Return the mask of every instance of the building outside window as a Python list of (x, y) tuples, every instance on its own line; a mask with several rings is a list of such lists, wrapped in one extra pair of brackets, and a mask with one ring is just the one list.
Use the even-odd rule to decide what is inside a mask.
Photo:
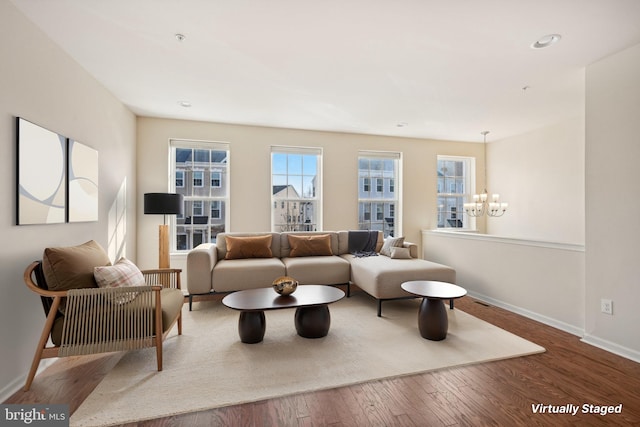
[(364, 178), (363, 181), (363, 186), (362, 190), (365, 192), (369, 192), (370, 190), (370, 178)]
[[(383, 192), (384, 184), (384, 179), (382, 178), (377, 178), (376, 181), (376, 192), (381, 193)], [(388, 179), (389, 182), (392, 179)]]
[[(399, 236), (402, 232), (400, 222), (400, 200), (399, 195), (400, 191), (396, 191), (400, 186), (401, 153), (389, 152), (361, 151), (358, 158), (358, 187), (359, 191), (358, 200), (358, 216), (359, 228), (363, 230), (376, 230), (383, 231), (384, 236)], [(372, 190), (371, 183), (375, 183), (375, 189)]]
[(221, 217), (221, 202), (217, 200), (213, 200), (215, 201), (211, 201), (211, 214), (210, 216), (212, 220), (215, 219), (220, 219)]
[(438, 156), (437, 165), (437, 186), (438, 228), (475, 228), (475, 220), (464, 213), (464, 204), (474, 192), (475, 182), (474, 175), (475, 159), (470, 157), (446, 156)]
[(200, 170), (195, 170), (197, 171), (193, 171), (193, 186), (196, 187), (203, 187), (204, 177), (204, 171)]
[(212, 172), (211, 175), (211, 187), (218, 188), (222, 187), (221, 186), (222, 179), (221, 178), (221, 173), (219, 172)]
[[(229, 145), (225, 143), (176, 140), (172, 140), (170, 144), (171, 152), (171, 171), (175, 187), (170, 190), (183, 194), (185, 203), (183, 215), (176, 218), (173, 227), (173, 240), (174, 250), (181, 251), (187, 251), (202, 243), (215, 243), (217, 234), (228, 230), (229, 218)], [(204, 185), (208, 181), (212, 185)]]
[(203, 208), (204, 202), (201, 200), (196, 200), (192, 201), (192, 212), (194, 216), (203, 216)]
[[(292, 231), (311, 231), (322, 230), (321, 213), (321, 188), (322, 150), (318, 148), (273, 146), (271, 155), (272, 165), (272, 203), (273, 207), (271, 223), (273, 232)], [(276, 202), (280, 200), (280, 206)]]

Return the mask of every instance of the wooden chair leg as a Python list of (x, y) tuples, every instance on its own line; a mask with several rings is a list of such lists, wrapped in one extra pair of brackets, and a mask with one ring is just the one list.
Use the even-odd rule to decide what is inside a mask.
[(181, 335), (182, 335), (182, 313), (180, 313), (178, 317), (177, 324), (178, 322), (178, 334)]
[(51, 330), (53, 326), (61, 299), (60, 297), (55, 297), (52, 304), (39, 340), (25, 385), (23, 389), (25, 392), (29, 390), (35, 376), (41, 360), (43, 352), (50, 335)]
[(163, 356), (162, 352), (163, 348), (162, 334), (160, 334), (156, 336), (156, 344), (157, 366), (157, 370), (162, 372), (163, 368)]
[(161, 302), (160, 291), (157, 289), (156, 293), (155, 320), (155, 342), (157, 358), (157, 365), (158, 371), (162, 371), (163, 366), (162, 353), (162, 349), (164, 334), (162, 322)]

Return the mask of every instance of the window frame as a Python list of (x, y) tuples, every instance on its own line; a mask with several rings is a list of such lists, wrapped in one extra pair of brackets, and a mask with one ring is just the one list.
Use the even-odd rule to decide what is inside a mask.
[[(323, 163), (323, 149), (319, 147), (312, 147), (290, 146), (272, 145), (270, 154), (271, 164), (270, 172), (271, 182), (270, 190), (272, 206), (279, 201), (282, 210), (287, 210), (284, 224), (280, 223), (276, 224), (276, 217), (283, 217), (284, 213), (276, 214), (277, 208), (270, 208), (270, 222), (272, 232), (289, 231), (284, 229), (293, 228), (297, 231), (323, 231), (322, 181)], [(276, 155), (287, 155), (287, 163), (290, 155), (301, 156), (316, 156), (315, 175), (305, 174), (304, 163), (300, 174), (290, 173), (288, 164), (286, 174), (275, 173), (274, 168), (275, 164), (274, 159)], [(274, 193), (274, 186), (283, 184), (276, 184), (276, 176), (279, 180), (286, 176), (287, 186), (293, 180), (289, 177), (300, 177), (303, 187), (300, 192), (304, 193), (305, 179), (311, 177), (312, 186), (310, 195), (298, 195), (298, 197), (289, 197), (289, 190), (287, 190), (287, 197), (277, 197)], [(315, 222), (311, 221), (305, 227), (306, 222), (302, 222), (309, 202), (313, 205)], [(289, 204), (296, 207), (293, 211), (289, 212)]]
[[(475, 192), (476, 182), (476, 157), (467, 156), (438, 155), (436, 161), (436, 203), (437, 211), (436, 228), (441, 230), (448, 229), (463, 231), (469, 231), (476, 230), (476, 218), (466, 214), (463, 207), (465, 202), (467, 202)], [(448, 189), (443, 176), (443, 183), (441, 187), (440, 182), (440, 161), (463, 162), (463, 174), (461, 177), (457, 175), (451, 175), (455, 180), (448, 182)], [(444, 205), (440, 202), (443, 198), (450, 199), (456, 199), (459, 201), (448, 211), (442, 211)], [(458, 192), (456, 181), (462, 178), (463, 180), (464, 192)], [(462, 221), (462, 227), (452, 227), (448, 220), (455, 221)]]
[[(402, 236), (402, 169), (403, 165), (402, 152), (360, 150), (357, 157), (358, 173), (358, 182), (370, 182), (368, 192), (363, 184), (362, 191), (358, 193), (358, 229), (377, 229), (381, 226), (386, 238), (387, 234), (398, 236)], [(386, 170), (384, 161), (393, 161), (393, 171)], [(368, 159), (368, 169), (360, 169), (362, 159)], [(371, 160), (381, 160), (381, 166), (371, 168)], [(388, 192), (384, 190), (388, 188)]]
[[(169, 216), (171, 248), (172, 253), (186, 253), (190, 250), (189, 245), (194, 246), (196, 234), (202, 234), (202, 239), (207, 242), (215, 242), (215, 236), (212, 236), (212, 228), (216, 226), (223, 226), (226, 233), (230, 230), (230, 179), (231, 175), (230, 162), (230, 144), (226, 142), (176, 139), (169, 139), (169, 152), (170, 192), (177, 192), (184, 195), (185, 211), (184, 215)], [(190, 178), (184, 169), (178, 169), (176, 154), (178, 149), (194, 150), (192, 162), (192, 171), (202, 173), (202, 186), (195, 186), (194, 173)], [(207, 215), (209, 219), (206, 224), (194, 224), (193, 213), (190, 224), (183, 223), (187, 214), (187, 203), (202, 201), (201, 216)], [(208, 168), (199, 167), (195, 164), (200, 162), (195, 153), (197, 150), (222, 151), (227, 154), (221, 162), (215, 162), (210, 153)], [(213, 172), (219, 173), (221, 186), (217, 187), (210, 187), (205, 184), (207, 181), (211, 182)], [(212, 202), (220, 202), (220, 218), (211, 218)], [(186, 243), (186, 249), (178, 249), (178, 242), (182, 238)], [(183, 187), (177, 186), (176, 175), (182, 175)], [(205, 190), (209, 195), (197, 194), (195, 190), (199, 192)], [(220, 220), (224, 219), (223, 223), (218, 222), (214, 223), (214, 219)], [(187, 185), (190, 180), (192, 187), (191, 191)], [(191, 231), (184, 229), (190, 227)]]

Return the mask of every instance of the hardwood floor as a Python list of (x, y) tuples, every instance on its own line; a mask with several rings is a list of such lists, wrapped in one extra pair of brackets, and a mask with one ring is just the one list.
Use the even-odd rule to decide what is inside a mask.
[[(533, 425), (538, 426), (629, 426), (640, 425), (640, 364), (581, 342), (575, 336), (501, 309), (484, 305), (467, 296), (456, 301), (457, 308), (545, 347), (545, 353), (524, 357), (455, 368), (263, 401), (125, 425), (129, 427), (192, 426), (505, 426)], [(72, 414), (122, 355), (111, 354), (98, 356), (61, 359), (37, 376), (30, 392), (19, 391), (4, 403), (69, 403)], [(578, 405), (577, 415), (534, 413), (533, 408), (536, 404), (551, 405)], [(605, 415), (582, 413), (584, 404), (599, 408), (603, 405), (622, 405), (622, 413)]]

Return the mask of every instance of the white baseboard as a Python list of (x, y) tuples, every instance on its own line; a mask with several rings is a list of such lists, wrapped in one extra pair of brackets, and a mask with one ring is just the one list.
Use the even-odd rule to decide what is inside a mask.
[[(8, 399), (18, 391), (22, 389), (26, 381), (28, 373), (24, 373), (12, 381), (0, 390), (0, 402), (4, 402)], [(39, 367), (36, 373), (36, 381), (37, 379), (37, 375), (53, 364), (58, 358), (51, 358), (47, 359), (41, 360)]]
[(468, 295), (478, 300), (494, 306), (502, 308), (509, 311), (561, 330), (582, 338), (585, 334), (584, 329), (577, 326), (571, 325), (566, 323), (517, 306), (512, 305), (502, 301), (494, 299), (490, 297), (470, 291)]
[(474, 292), (468, 292), (468, 295), (478, 300), (540, 322), (580, 337), (582, 342), (595, 346), (609, 352), (634, 361), (640, 363), (640, 352), (619, 345), (592, 335), (586, 334), (583, 329), (531, 311)]
[(597, 337), (589, 334), (585, 334), (581, 341), (618, 355), (629, 359), (634, 361), (640, 363), (640, 352), (625, 347)]

